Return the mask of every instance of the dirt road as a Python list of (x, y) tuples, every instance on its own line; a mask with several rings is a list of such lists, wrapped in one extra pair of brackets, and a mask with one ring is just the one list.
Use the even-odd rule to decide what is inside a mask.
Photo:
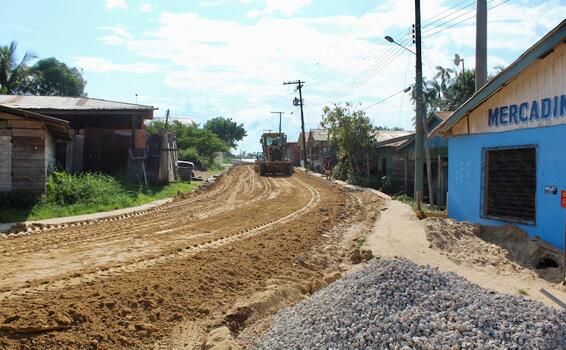
[[(187, 195), (163, 206), (129, 215), (62, 227), (51, 227), (29, 235), (0, 239), (0, 348), (35, 349), (41, 348), (74, 349), (170, 348), (187, 349), (201, 345), (207, 329), (226, 323), (227, 315), (236, 302), (277, 287), (293, 285), (308, 293), (309, 284), (324, 273), (338, 268), (354, 238), (372, 227), (380, 200), (370, 194), (351, 192), (299, 172), (290, 177), (259, 177), (250, 166), (239, 166), (232, 169), (207, 190)], [(245, 322), (237, 317), (230, 322)]]

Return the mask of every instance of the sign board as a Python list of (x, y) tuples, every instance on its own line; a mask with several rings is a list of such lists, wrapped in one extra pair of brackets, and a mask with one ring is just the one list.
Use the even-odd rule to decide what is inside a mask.
[(556, 186), (544, 186), (544, 191), (546, 194), (550, 194), (555, 195), (557, 194), (558, 190)]
[(562, 208), (566, 208), (566, 191), (564, 190), (562, 190), (561, 193), (561, 206)]

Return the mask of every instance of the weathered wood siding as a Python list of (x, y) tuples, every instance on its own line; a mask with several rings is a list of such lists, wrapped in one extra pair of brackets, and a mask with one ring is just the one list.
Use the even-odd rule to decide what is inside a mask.
[[(38, 133), (15, 132), (22, 129), (14, 129), (12, 140), (12, 174), (13, 190), (23, 190), (36, 192), (40, 192), (44, 190), (46, 178), (46, 173), (45, 166), (46, 162), (45, 157), (45, 129), (32, 130)], [(26, 134), (28, 135), (14, 136), (17, 134)]]
[(46, 171), (46, 164), (51, 161), (54, 161), (54, 147), (50, 150), (46, 151), (46, 138), (49, 134), (41, 121), (29, 120), (22, 117), (3, 112), (0, 112), (0, 191), (6, 192), (23, 190), (24, 191), (41, 192), (45, 189)]
[(12, 190), (12, 151), (11, 130), (3, 128), (0, 128), (0, 192), (8, 192)]
[(55, 138), (48, 132), (46, 132), (45, 141), (45, 162), (46, 180), (50, 173), (54, 171), (56, 166), (56, 145)]

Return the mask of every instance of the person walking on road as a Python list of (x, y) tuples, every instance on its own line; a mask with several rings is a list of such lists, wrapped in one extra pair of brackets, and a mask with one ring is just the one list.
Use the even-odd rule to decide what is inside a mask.
[(326, 180), (330, 180), (332, 169), (332, 159), (330, 155), (327, 155), (325, 158), (324, 163), (324, 167), (326, 178)]

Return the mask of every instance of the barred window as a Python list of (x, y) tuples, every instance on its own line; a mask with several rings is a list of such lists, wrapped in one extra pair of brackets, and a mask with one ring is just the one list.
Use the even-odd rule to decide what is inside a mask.
[(536, 148), (532, 146), (492, 149), (485, 149), (485, 161), (483, 214), (487, 217), (512, 221), (534, 223), (535, 219), (536, 170)]

